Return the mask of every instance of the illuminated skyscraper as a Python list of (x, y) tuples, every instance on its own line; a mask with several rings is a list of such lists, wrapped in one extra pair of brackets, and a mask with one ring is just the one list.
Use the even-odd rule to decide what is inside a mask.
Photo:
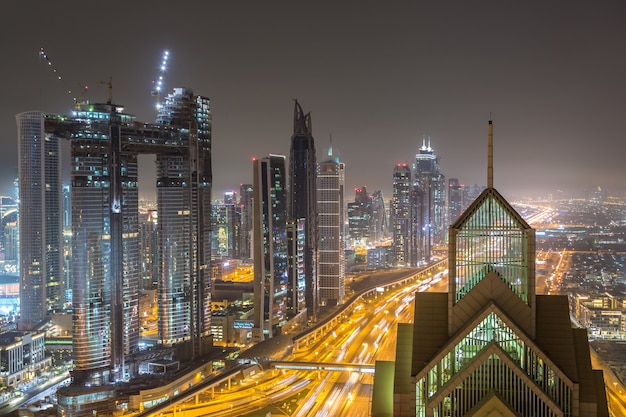
[(378, 242), (384, 239), (387, 234), (388, 225), (387, 224), (387, 215), (383, 195), (381, 190), (376, 190), (371, 196), (371, 209), (372, 217), (371, 221), (372, 225), (370, 233), (370, 240), (373, 242)]
[(248, 259), (252, 258), (252, 244), (253, 222), (253, 184), (241, 184), (240, 189), (239, 211), (241, 220), (240, 239), (240, 257), (243, 259)]
[(460, 216), (464, 208), (464, 187), (460, 184), (458, 179), (454, 178), (450, 178), (448, 184), (448, 216), (450, 221), (453, 222)]
[(288, 283), (287, 196), (286, 183), (286, 170), (285, 157), (280, 155), (272, 155), (268, 157), (254, 160), (254, 278), (254, 319), (253, 340), (258, 342), (274, 336), (280, 334), (280, 328), (286, 320), (287, 307), (286, 303)]
[(448, 293), (420, 292), (415, 293), (414, 324), (398, 324), (396, 362), (377, 362), (373, 392), (372, 416), (537, 416), (599, 417), (608, 415), (602, 371), (592, 370), (586, 329), (572, 327), (567, 296), (535, 295), (535, 232), (493, 187), (492, 152), (492, 125), (489, 121), (488, 187), (449, 229)]
[(332, 155), (332, 145), (328, 153), (329, 159), (319, 164), (317, 176), (318, 232), (319, 239), (318, 253), (319, 299), (321, 305), (337, 305), (342, 303), (345, 292), (344, 284), (345, 270), (344, 252), (345, 248), (344, 237), (344, 199), (345, 165)]
[[(312, 133), (311, 117), (309, 112), (305, 115), (299, 104), (296, 100), (294, 111), (294, 132), (291, 138), (289, 169), (289, 198), (288, 203), (289, 219), (295, 222), (304, 221), (304, 231), (303, 263), (306, 288), (305, 293), (305, 302), (308, 316), (311, 317), (317, 314), (319, 303), (319, 291), (317, 265), (317, 249), (318, 241), (317, 232), (318, 212), (316, 190), (316, 158), (314, 140)], [(294, 275), (294, 270), (289, 272)], [(296, 280), (290, 279), (290, 283)]]
[(159, 341), (162, 345), (175, 347), (177, 358), (184, 359), (203, 357), (211, 346), (210, 323), (211, 133), (209, 99), (194, 95), (191, 90), (179, 88), (168, 96), (159, 114), (156, 126), (140, 122), (114, 104), (84, 104), (69, 118), (58, 118), (46, 122), (46, 130), (71, 139), (72, 153), (73, 245), (74, 383), (98, 385), (125, 378), (134, 372), (128, 360), (138, 349), (139, 332), (138, 293), (141, 270), (140, 266), (138, 218), (137, 155), (143, 153), (156, 154), (159, 239), (158, 250), (161, 267), (159, 281)]
[(212, 260), (217, 261), (224, 259), (232, 259), (239, 258), (239, 247), (240, 213), (236, 204), (223, 202), (222, 204), (213, 204), (212, 209), (212, 236), (211, 240), (212, 248)]
[(366, 187), (360, 187), (355, 189), (355, 197), (354, 202), (349, 202), (347, 205), (349, 239), (355, 244), (359, 244), (364, 245), (370, 241), (370, 235), (372, 227), (372, 198), (367, 192)]
[(425, 261), (429, 261), (432, 254), (433, 245), (444, 245), (447, 225), (446, 220), (447, 216), (445, 179), (439, 168), (439, 159), (430, 145), (430, 139), (427, 146), (425, 139), (416, 157), (415, 174), (414, 179), (418, 188), (419, 217), (415, 228), (417, 235), (422, 234), (417, 240)]
[(33, 330), (44, 321), (51, 310), (60, 309), (63, 303), (63, 275), (62, 192), (61, 148), (60, 139), (45, 132), (45, 114), (35, 111), (16, 114), (18, 134), (19, 199), (20, 203), (19, 218), (20, 250), (20, 315), (19, 328), (25, 330)]
[(393, 262), (395, 266), (405, 267), (412, 266), (411, 252), (412, 250), (412, 190), (411, 170), (407, 163), (402, 164), (397, 164), (393, 172), (393, 194), (390, 213), (392, 228)]

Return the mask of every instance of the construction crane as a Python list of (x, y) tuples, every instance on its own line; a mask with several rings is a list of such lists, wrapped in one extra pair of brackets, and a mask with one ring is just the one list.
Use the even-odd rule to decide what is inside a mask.
[(99, 82), (99, 84), (104, 85), (106, 85), (108, 89), (108, 99), (107, 104), (112, 104), (112, 95), (113, 89), (112, 80), (112, 76), (110, 76), (108, 80), (104, 80)]
[(75, 108), (78, 109), (80, 105), (84, 100), (84, 96), (88, 91), (89, 87), (86, 85), (79, 84), (81, 93), (78, 97), (74, 92), (69, 86), (58, 70), (53, 64), (44, 48), (45, 47), (40, 47), (39, 53), (40, 59), (45, 61), (47, 65), (70, 96), (72, 96)]
[(158, 74), (156, 79), (152, 81), (152, 88), (151, 92), (152, 96), (156, 96), (156, 103), (155, 107), (158, 112), (162, 106), (161, 98), (163, 90), (164, 76), (166, 71), (169, 58), (169, 50), (164, 50), (160, 64)]

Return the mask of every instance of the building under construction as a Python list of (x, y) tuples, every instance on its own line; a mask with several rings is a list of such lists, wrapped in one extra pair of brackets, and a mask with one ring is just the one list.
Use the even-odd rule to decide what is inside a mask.
[(82, 104), (70, 117), (46, 117), (46, 134), (71, 140), (71, 170), (73, 254), (74, 362), (73, 386), (59, 391), (59, 409), (67, 415), (92, 415), (93, 410), (110, 408), (113, 395), (110, 383), (134, 377), (138, 369), (140, 268), (138, 221), (138, 154), (156, 154), (159, 244), (158, 249), (162, 272), (158, 288), (159, 320), (158, 337), (160, 345), (172, 348), (177, 359), (188, 360), (205, 357), (212, 346), (210, 330), (210, 241), (212, 172), (211, 167), (211, 116), (208, 98), (194, 95), (190, 89), (177, 88), (165, 100), (159, 111), (156, 124), (141, 123), (116, 104)]

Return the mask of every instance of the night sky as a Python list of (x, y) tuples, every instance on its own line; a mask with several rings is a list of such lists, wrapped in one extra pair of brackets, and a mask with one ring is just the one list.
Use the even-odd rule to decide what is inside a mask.
[[(169, 89), (182, 85), (211, 98), (213, 125), (213, 161), (214, 197), (253, 179), (251, 158), (288, 153), (293, 121), (293, 98), (297, 98), (306, 112), (311, 112), (318, 162), (325, 158), (331, 134), (335, 153), (346, 165), (346, 201), (353, 201), (353, 187), (366, 185), (370, 192), (380, 188), (389, 199), (393, 167), (397, 162), (413, 161), (424, 137), (429, 137), (445, 176), (469, 185), (486, 183), (487, 123), (491, 113), (494, 125), (494, 186), (508, 198), (554, 193), (558, 190), (574, 195), (602, 186), (614, 194), (626, 193), (626, 5), (625, 1), (457, 1), (201, 1), (2, 1), (0, 96), (0, 192), (8, 194), (17, 170), (15, 113), (31, 110), (68, 114), (74, 102), (65, 89), (80, 91), (83, 84), (90, 86), (84, 97), (94, 103), (107, 100), (107, 88), (98, 82), (113, 77), (113, 100), (142, 121), (154, 121), (154, 98), (150, 93), (164, 48), (172, 54), (164, 85)], [(42, 46), (63, 80), (59, 81), (38, 52)], [(142, 159), (141, 170), (153, 174), (150, 160)], [(142, 183), (151, 182), (149, 174), (142, 174)]]

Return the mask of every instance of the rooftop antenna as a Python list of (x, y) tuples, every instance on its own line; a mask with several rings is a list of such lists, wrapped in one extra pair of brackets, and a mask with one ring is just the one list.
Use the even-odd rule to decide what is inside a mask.
[(488, 124), (488, 171), (487, 188), (493, 188), (493, 126), (491, 118), (491, 112)]
[(330, 133), (330, 143), (328, 151), (328, 156), (331, 157), (332, 157), (333, 153), (332, 140), (332, 133)]
[(162, 56), (159, 67), (159, 71), (156, 79), (152, 81), (152, 87), (151, 94), (156, 97), (156, 102), (155, 106), (157, 111), (161, 110), (162, 105), (161, 98), (163, 90), (164, 75), (167, 69), (168, 62), (169, 58), (169, 51), (164, 49)]

